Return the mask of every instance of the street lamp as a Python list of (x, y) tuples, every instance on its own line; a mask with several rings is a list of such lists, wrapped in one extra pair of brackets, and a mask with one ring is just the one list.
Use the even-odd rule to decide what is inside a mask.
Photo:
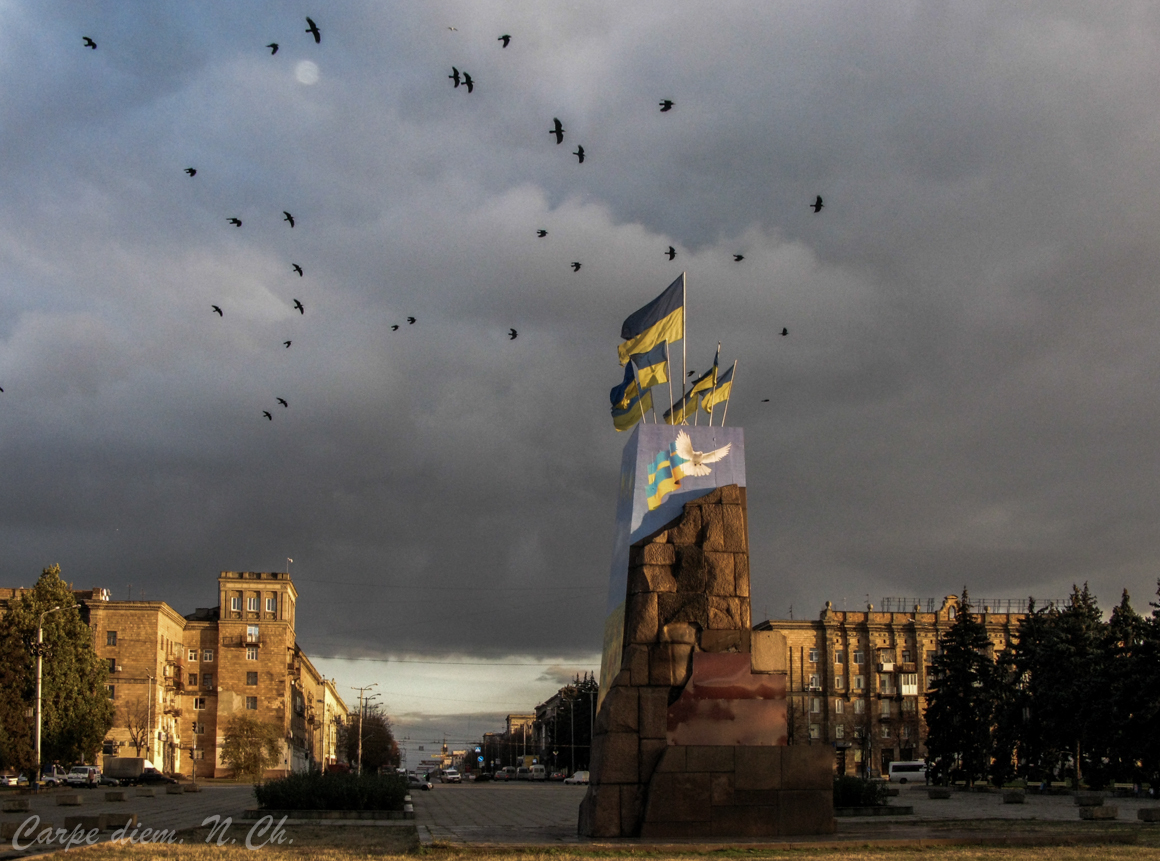
[(38, 786), (42, 770), (41, 753), (42, 719), (42, 675), (43, 651), (43, 627), (45, 616), (58, 611), (63, 609), (59, 605), (41, 613), (39, 618), (36, 654), (37, 658), (36, 693), (36, 723), (35, 746), (35, 760), (36, 764), (35, 781)]

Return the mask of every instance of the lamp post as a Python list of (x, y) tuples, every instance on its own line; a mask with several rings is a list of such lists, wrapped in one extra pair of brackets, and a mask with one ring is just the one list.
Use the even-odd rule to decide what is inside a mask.
[(38, 786), (42, 770), (41, 755), (42, 720), (42, 680), (43, 648), (43, 626), (45, 617), (50, 614), (61, 610), (62, 606), (57, 606), (41, 613), (39, 619), (37, 640), (36, 711), (35, 756), (36, 766), (35, 781)]

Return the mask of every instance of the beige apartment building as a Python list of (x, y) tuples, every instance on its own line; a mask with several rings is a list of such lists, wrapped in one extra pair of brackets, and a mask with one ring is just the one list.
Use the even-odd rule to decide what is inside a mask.
[[(107, 691), (115, 706), (115, 722), (105, 741), (105, 754), (146, 757), (164, 772), (201, 777), (229, 777), (232, 771), (221, 760), (222, 733), (229, 717), (240, 713), (281, 726), (284, 732), (282, 762), (267, 774), (271, 777), (337, 762), (337, 729), (348, 717), (347, 707), (331, 680), (324, 679), (296, 643), (295, 624), (298, 594), (287, 572), (222, 572), (218, 579), (218, 605), (183, 616), (163, 601), (112, 601), (104, 588), (73, 592), (92, 631), (97, 655), (109, 665)], [(22, 590), (0, 590), (1, 605)]]
[[(861, 611), (834, 610), (829, 601), (817, 620), (770, 620), (757, 624), (754, 630), (779, 632), (785, 639), (785, 665), (788, 671), (788, 732), (790, 744), (824, 744), (836, 747), (838, 768), (849, 774), (884, 774), (891, 761), (924, 759), (926, 732), (924, 718), (930, 669), (940, 635), (953, 623), (960, 601), (952, 594), (935, 607), (935, 602), (913, 603), (910, 610), (875, 611), (872, 605)], [(1007, 647), (1013, 639), (1024, 612), (993, 613), (986, 604), (978, 614), (997, 653)]]

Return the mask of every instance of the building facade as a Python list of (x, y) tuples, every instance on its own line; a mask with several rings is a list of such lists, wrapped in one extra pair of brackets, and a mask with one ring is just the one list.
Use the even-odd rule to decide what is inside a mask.
[[(864, 611), (835, 611), (829, 602), (817, 620), (768, 620), (755, 626), (755, 630), (778, 632), (784, 639), (784, 665), (788, 674), (788, 735), (790, 744), (822, 744), (836, 747), (838, 768), (843, 773), (874, 776), (885, 773), (891, 761), (922, 759), (926, 756), (924, 715), (931, 668), (940, 637), (953, 622), (960, 602), (956, 596), (947, 596), (937, 609), (929, 602), (925, 613), (917, 603), (910, 611), (875, 612), (872, 604)], [(992, 613), (986, 605), (977, 616), (985, 626), (995, 653), (1012, 643), (1023, 612)]]

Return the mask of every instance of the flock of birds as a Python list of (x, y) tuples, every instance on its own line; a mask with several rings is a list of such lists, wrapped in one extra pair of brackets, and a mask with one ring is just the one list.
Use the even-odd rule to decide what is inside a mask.
[[(468, 94), (474, 93), (477, 81), (469, 73), (454, 66), (449, 76), (454, 88), (464, 87)], [(548, 134), (555, 138), (556, 145), (562, 144), (567, 131), (558, 117), (553, 117), (553, 124)], [(321, 30), (308, 15), (305, 33), (313, 37), (315, 44), (321, 44)], [(671, 112), (675, 106), (675, 100), (664, 98), (658, 104), (661, 113)], [(824, 207), (823, 199), (819, 194), (813, 203), (808, 205), (817, 215)], [(575, 152), (579, 164), (584, 164), (587, 154), (584, 146), (578, 144)], [(283, 210), (283, 219), (292, 229), (297, 222), (291, 212)], [(497, 39), (505, 50), (513, 40), (511, 34), (503, 34)], [(97, 44), (90, 36), (83, 36), (83, 45), (95, 51)], [(677, 250), (670, 244), (664, 254), (670, 262), (677, 256)], [(235, 216), (227, 218), (227, 223), (237, 228), (242, 227), (243, 221)], [(305, 307), (299, 299), (293, 299), (293, 308), (305, 316)], [(300, 264), (292, 263), (290, 269), (302, 278), (305, 272)], [(272, 55), (277, 54), (280, 46), (276, 41), (266, 45)], [(220, 317), (224, 317), (224, 311), (219, 305), (213, 304), (210, 309)], [(197, 175), (197, 168), (187, 167), (183, 170), (191, 179)], [(574, 273), (582, 269), (581, 261), (573, 261), (569, 264)], [(733, 262), (740, 263), (746, 259), (742, 253), (733, 253)], [(536, 236), (541, 239), (548, 236), (548, 230), (541, 228), (536, 230)], [(278, 396), (275, 401), (284, 408), (289, 408), (288, 400)], [(509, 340), (514, 340), (519, 336), (516, 328), (511, 328), (508, 333)], [(264, 409), (261, 414), (268, 420), (273, 421), (273, 413)], [(415, 325), (416, 317), (410, 316), (406, 318), (407, 325)], [(292, 340), (285, 340), (282, 345), (287, 349), (291, 347)], [(779, 335), (788, 336), (788, 327), (783, 327)], [(400, 324), (392, 324), (389, 329), (396, 331), (400, 328)], [(771, 399), (765, 398), (761, 403), (767, 403)], [(452, 31), (456, 31), (456, 27), (447, 27)], [(688, 376), (692, 376), (697, 372), (693, 371)]]

